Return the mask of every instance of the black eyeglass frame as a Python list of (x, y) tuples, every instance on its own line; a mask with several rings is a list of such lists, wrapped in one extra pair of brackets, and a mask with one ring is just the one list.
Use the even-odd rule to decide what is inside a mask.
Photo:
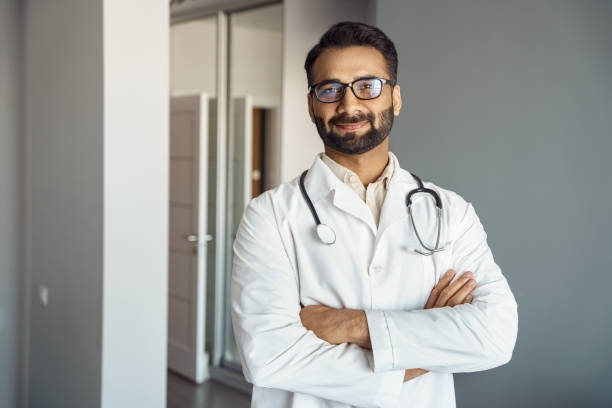
[[(355, 97), (361, 100), (370, 100), (375, 99), (381, 96), (383, 91), (377, 96), (370, 98), (363, 98), (358, 96), (353, 88), (353, 84), (360, 81), (376, 79), (382, 82), (382, 87), (388, 83), (392, 88), (396, 85), (396, 81), (388, 79), (376, 77), (361, 77), (363, 78), (358, 78), (353, 81), (349, 83), (344, 83), (334, 80), (325, 80), (320, 82), (316, 84), (311, 85), (308, 89), (310, 93), (314, 93), (315, 97), (319, 102), (324, 103), (335, 103), (343, 99), (346, 93), (346, 88), (350, 87), (352, 92)], [(342, 93), (338, 99), (330, 102), (320, 100), (315, 88), (321, 85), (330, 84), (330, 83), (342, 85)]]

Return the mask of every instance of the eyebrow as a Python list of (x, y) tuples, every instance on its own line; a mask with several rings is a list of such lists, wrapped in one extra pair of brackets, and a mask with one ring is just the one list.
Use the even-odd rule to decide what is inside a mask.
[[(314, 84), (319, 84), (335, 82), (342, 83), (346, 83), (337, 78), (328, 78), (330, 79), (326, 79), (319, 82), (315, 82)], [(378, 76), (369, 74), (367, 74), (362, 76), (352, 79), (354, 80), (349, 82), (352, 82), (363, 79), (375, 78), (379, 78)]]

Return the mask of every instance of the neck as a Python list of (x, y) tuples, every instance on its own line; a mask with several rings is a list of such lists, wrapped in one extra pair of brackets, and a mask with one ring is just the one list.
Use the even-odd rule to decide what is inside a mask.
[(389, 159), (389, 138), (387, 137), (384, 141), (374, 148), (362, 154), (352, 154), (342, 153), (325, 146), (325, 152), (332, 160), (356, 173), (359, 177), (363, 185), (366, 186), (375, 181), (381, 175), (388, 163)]

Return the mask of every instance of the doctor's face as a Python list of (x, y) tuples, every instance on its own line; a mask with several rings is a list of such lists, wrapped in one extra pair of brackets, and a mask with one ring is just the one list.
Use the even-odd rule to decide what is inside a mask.
[[(311, 120), (315, 123), (320, 136), (326, 146), (340, 152), (350, 154), (359, 154), (367, 152), (380, 144), (389, 134), (392, 127), (394, 116), (398, 115), (401, 108), (401, 100), (399, 84), (394, 87), (387, 83), (382, 85), (382, 92), (376, 99), (358, 99), (348, 86), (343, 98), (335, 102), (328, 103), (320, 102), (312, 92), (308, 94), (308, 103)], [(384, 56), (376, 49), (368, 46), (352, 46), (345, 48), (332, 48), (325, 51), (316, 59), (312, 69), (312, 85), (331, 80), (344, 83), (350, 83), (358, 79), (376, 77), (390, 80)]]

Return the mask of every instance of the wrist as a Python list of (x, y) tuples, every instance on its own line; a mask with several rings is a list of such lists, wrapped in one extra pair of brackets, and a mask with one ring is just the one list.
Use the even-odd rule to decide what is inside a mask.
[(360, 310), (347, 309), (346, 330), (348, 343), (356, 344), (364, 348), (371, 348), (370, 338), (365, 311)]

